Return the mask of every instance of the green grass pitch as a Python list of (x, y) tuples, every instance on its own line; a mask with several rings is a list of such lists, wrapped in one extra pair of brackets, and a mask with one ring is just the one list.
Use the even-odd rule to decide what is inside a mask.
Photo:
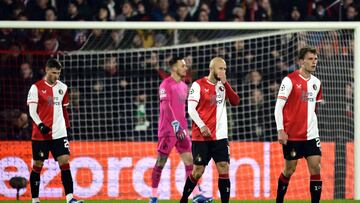
[[(149, 201), (147, 200), (86, 200), (85, 203), (146, 203)], [(276, 201), (272, 200), (231, 200), (230, 203), (273, 203)], [(321, 203), (360, 203), (360, 200), (322, 200)], [(310, 203), (310, 200), (290, 200), (284, 202), (288, 203)], [(63, 203), (66, 201), (64, 200), (44, 200), (40, 202), (43, 203)], [(26, 201), (0, 201), (2, 203), (31, 203), (31, 199)], [(178, 201), (172, 200), (160, 200), (159, 203), (178, 203)], [(214, 201), (214, 203), (220, 203), (220, 201)], [(193, 201), (189, 200), (189, 203)]]

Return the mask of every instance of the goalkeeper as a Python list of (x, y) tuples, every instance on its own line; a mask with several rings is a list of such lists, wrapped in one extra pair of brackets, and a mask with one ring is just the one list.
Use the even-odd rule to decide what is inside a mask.
[[(188, 68), (187, 68), (185, 60), (181, 57), (175, 56), (170, 60), (169, 64), (171, 67), (171, 76), (164, 79), (159, 88), (160, 108), (160, 114), (158, 124), (158, 144), (157, 148), (158, 154), (156, 163), (152, 171), (152, 188), (150, 200), (150, 203), (158, 203), (158, 191), (157, 191), (163, 168), (172, 149), (175, 147), (180, 155), (185, 165), (186, 177), (193, 171), (193, 158), (191, 152), (191, 141), (188, 132), (188, 127), (185, 112), (185, 107), (188, 90), (188, 86), (182, 81), (186, 74)], [(200, 192), (198, 186), (194, 193), (194, 202), (204, 202), (206, 201), (211, 202), (211, 198), (205, 198)]]

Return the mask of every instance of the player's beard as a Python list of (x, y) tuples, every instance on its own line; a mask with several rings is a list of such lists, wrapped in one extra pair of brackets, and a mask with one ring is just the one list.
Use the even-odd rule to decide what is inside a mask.
[(221, 80), (215, 72), (214, 74), (214, 78), (218, 81), (220, 81)]

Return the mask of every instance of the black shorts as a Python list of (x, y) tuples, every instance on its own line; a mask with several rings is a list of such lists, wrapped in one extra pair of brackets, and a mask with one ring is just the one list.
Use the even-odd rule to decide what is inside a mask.
[(309, 156), (316, 155), (320, 155), (321, 157), (321, 147), (320, 140), (319, 138), (315, 138), (311, 140), (301, 141), (287, 141), (287, 145), (283, 145), (283, 153), (284, 159), (289, 160), (296, 160), (304, 157), (306, 158)]
[(69, 146), (69, 142), (67, 137), (57, 139), (53, 140), (43, 140), (45, 141), (32, 140), (32, 146), (33, 160), (40, 160), (44, 161), (44, 160), (48, 159), (49, 153), (50, 150), (52, 155), (57, 161), (57, 157), (61, 156), (62, 155), (69, 155), (70, 153)]
[(217, 163), (220, 162), (225, 161), (229, 163), (230, 163), (230, 152), (229, 143), (227, 139), (221, 139), (223, 140), (209, 141), (193, 141), (192, 143), (192, 147), (193, 161), (194, 165), (207, 165), (211, 158)]

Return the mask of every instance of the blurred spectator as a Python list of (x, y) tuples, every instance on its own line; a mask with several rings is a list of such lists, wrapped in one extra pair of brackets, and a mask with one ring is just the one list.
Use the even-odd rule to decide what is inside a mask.
[(80, 19), (81, 18), (79, 12), (78, 8), (78, 4), (74, 1), (70, 1), (69, 5), (68, 3), (67, 12), (67, 17), (66, 15), (65, 20), (70, 21), (76, 21)]
[(232, 8), (234, 7), (233, 2), (234, 1), (228, 0), (217, 0), (215, 1), (214, 1), (211, 7), (210, 14), (210, 20), (213, 21), (227, 21), (232, 19)]
[(232, 10), (233, 16), (233, 21), (237, 21), (241, 22), (245, 21), (245, 13), (243, 8), (241, 7), (234, 7), (233, 12)]
[(259, 7), (257, 11), (255, 13), (255, 21), (271, 21), (272, 19), (272, 12), (271, 5), (269, 0), (259, 0)]
[(324, 8), (326, 8), (324, 3), (320, 1), (321, 2), (317, 2), (316, 5), (315, 10), (313, 12), (313, 18), (314, 18), (313, 20), (311, 16), (308, 18), (309, 20), (322, 21), (330, 20), (329, 14), (327, 13), (328, 11)]
[(45, 12), (46, 10), (50, 4), (49, 0), (29, 0), (26, 5), (26, 12), (28, 16), (29, 20), (45, 20)]
[(178, 5), (176, 13), (177, 14), (176, 16), (176, 20), (180, 22), (185, 21), (190, 21), (190, 16), (188, 14), (188, 8), (186, 4), (184, 3), (182, 3)]
[(204, 22), (208, 22), (209, 20), (209, 14), (206, 10), (202, 9), (201, 9), (199, 13), (198, 20), (199, 21)]
[(95, 20), (100, 21), (109, 21), (110, 19), (110, 11), (109, 11), (107, 6), (103, 6), (99, 8)]
[(92, 18), (92, 14), (93, 14), (91, 9), (89, 5), (88, 4), (87, 0), (76, 0), (78, 13), (79, 13), (79, 16), (81, 16), (86, 20), (91, 20)]
[(287, 20), (292, 21), (300, 21), (302, 20), (302, 16), (300, 12), (296, 6), (294, 6), (290, 14), (290, 18)]
[(347, 7), (345, 15), (345, 20), (348, 21), (358, 21), (360, 20), (358, 12), (358, 8), (355, 4), (351, 4)]
[(27, 114), (17, 109), (10, 109), (12, 110), (7, 109), (0, 112), (0, 123), (4, 125), (0, 127), (0, 140), (30, 140), (31, 136), (31, 125), (29, 125), (30, 120)]
[(132, 4), (128, 1), (125, 1), (121, 6), (121, 14), (117, 16), (116, 17), (116, 21), (135, 21), (136, 19), (137, 13), (134, 9)]
[(188, 16), (189, 20), (193, 21), (197, 21), (199, 15), (200, 7), (200, 0), (186, 0), (186, 4), (188, 8)]
[(175, 16), (173, 12), (170, 11), (169, 2), (169, 0), (158, 0), (156, 5), (152, 8), (151, 15), (151, 20), (156, 21), (163, 21), (165, 16), (168, 15)]
[(253, 71), (250, 71), (247, 75), (245, 79), (245, 83), (244, 84), (249, 86), (250, 89), (259, 88), (261, 89), (263, 84), (262, 83), (262, 76), (259, 71), (255, 70), (251, 70)]
[(56, 21), (57, 19), (57, 13), (55, 9), (56, 8), (50, 7), (48, 7), (45, 11), (45, 20), (48, 21)]
[(110, 35), (111, 39), (111, 41), (109, 45), (106, 49), (110, 50), (114, 50), (118, 49), (123, 45), (121, 44), (123, 39), (124, 39), (124, 30), (112, 30)]

